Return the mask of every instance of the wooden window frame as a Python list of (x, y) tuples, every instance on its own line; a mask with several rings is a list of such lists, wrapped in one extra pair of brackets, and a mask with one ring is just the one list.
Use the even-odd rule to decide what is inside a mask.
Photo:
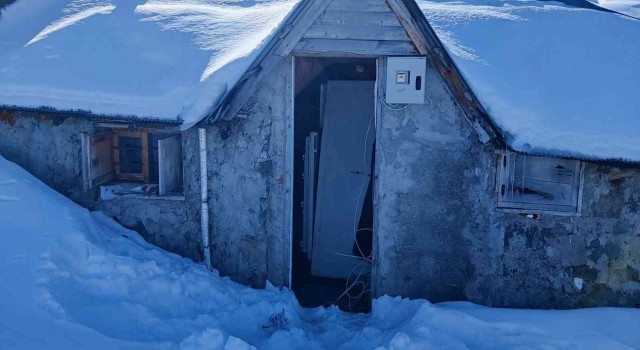
[[(85, 193), (96, 187), (107, 186), (115, 186), (125, 183), (158, 186), (158, 197), (179, 197), (177, 189), (184, 190), (184, 182), (183, 145), (184, 133), (176, 129), (141, 129), (133, 131), (118, 125), (105, 125), (99, 124), (100, 130), (96, 133), (83, 133), (82, 138), (82, 148), (83, 186)], [(130, 137), (139, 138), (141, 143), (142, 173), (125, 173), (121, 171), (120, 156), (120, 137)], [(151, 182), (151, 147), (150, 142), (152, 134), (168, 135), (161, 140), (158, 140), (158, 179)], [(139, 195), (132, 191), (131, 195)], [(105, 170), (109, 173), (102, 174)]]
[(505, 200), (503, 192), (507, 182), (515, 176), (513, 168), (510, 166), (516, 157), (530, 157), (526, 159), (535, 161), (536, 158), (560, 159), (555, 157), (541, 157), (529, 156), (514, 152), (507, 151), (503, 152), (498, 152), (497, 171), (496, 176), (496, 190), (497, 208), (501, 211), (520, 214), (549, 214), (561, 216), (580, 216), (582, 211), (582, 197), (584, 181), (584, 163), (578, 160), (571, 160), (574, 164), (574, 177), (572, 187), (572, 205), (550, 204), (520, 202), (512, 200)]
[[(132, 181), (136, 182), (149, 183), (149, 152), (148, 137), (149, 133), (145, 131), (138, 131), (134, 132), (128, 131), (114, 130), (112, 136), (113, 139), (112, 144), (112, 158), (115, 176), (115, 179), (119, 181)], [(121, 172), (119, 138), (124, 137), (140, 138), (142, 147), (142, 173), (137, 174), (135, 173), (125, 173)]]

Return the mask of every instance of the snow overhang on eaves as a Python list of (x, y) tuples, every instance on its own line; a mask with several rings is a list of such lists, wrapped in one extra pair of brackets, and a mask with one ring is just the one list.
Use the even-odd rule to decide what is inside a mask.
[(40, 114), (49, 114), (61, 117), (67, 117), (84, 118), (102, 122), (115, 122), (133, 124), (142, 124), (149, 125), (151, 124), (169, 126), (178, 126), (182, 124), (182, 121), (178, 119), (170, 120), (157, 118), (139, 117), (131, 115), (109, 115), (95, 114), (89, 111), (77, 110), (60, 110), (49, 107), (42, 107), (34, 108), (30, 107), (8, 106), (0, 105), (0, 111)]
[[(284, 53), (275, 51), (283, 41), (292, 31), (295, 25), (302, 25), (302, 18), (304, 14), (315, 10), (321, 13), (321, 9), (328, 4), (329, 0), (301, 0), (286, 17), (266, 42), (259, 54), (236, 84), (224, 94), (217, 104), (212, 109), (211, 113), (196, 125), (209, 125), (220, 119), (230, 119), (234, 117), (236, 113), (230, 111), (230, 109), (237, 109), (241, 107), (236, 106), (232, 106), (240, 94), (245, 90), (254, 90), (257, 84), (261, 79), (262, 75), (265, 71), (264, 64), (270, 56), (276, 55), (275, 59), (284, 59), (289, 54), (290, 50)], [(300, 31), (300, 37), (304, 31)]]

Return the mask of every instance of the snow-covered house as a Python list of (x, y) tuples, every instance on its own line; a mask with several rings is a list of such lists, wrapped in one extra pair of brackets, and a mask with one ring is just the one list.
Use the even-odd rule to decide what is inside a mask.
[(478, 1), (448, 3), (408, 0), (269, 0), (265, 1), (93, 0), (59, 0), (37, 3), (17, 0), (0, 11), (0, 153), (82, 205), (104, 212), (159, 246), (213, 266), (223, 274), (251, 286), (291, 286), (304, 304), (330, 303), (340, 298), (352, 302), (385, 294), (427, 298), (433, 301), (466, 299), (487, 305), (521, 307), (568, 307), (598, 305), (640, 305), (640, 98), (640, 22), (617, 14), (531, 1)]

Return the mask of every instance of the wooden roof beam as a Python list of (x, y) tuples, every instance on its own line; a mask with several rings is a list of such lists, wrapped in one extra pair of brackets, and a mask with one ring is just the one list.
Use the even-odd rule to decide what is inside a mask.
[(280, 30), (277, 37), (272, 38), (271, 47), (265, 49), (266, 52), (262, 58), (258, 58), (255, 65), (251, 67), (243, 79), (236, 88), (229, 95), (229, 100), (222, 103), (221, 106), (226, 106), (223, 110), (218, 113), (218, 117), (227, 120), (234, 118), (242, 109), (253, 95), (258, 84), (266, 74), (272, 71), (283, 58), (288, 56), (305, 33), (309, 28), (322, 13), (330, 1), (322, 0), (309, 0), (301, 2), (298, 9)]

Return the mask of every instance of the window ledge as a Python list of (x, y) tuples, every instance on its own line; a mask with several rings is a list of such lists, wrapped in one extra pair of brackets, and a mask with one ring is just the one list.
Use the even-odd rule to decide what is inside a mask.
[(100, 199), (106, 201), (115, 199), (128, 198), (151, 200), (167, 200), (180, 201), (185, 200), (185, 196), (182, 194), (172, 194), (161, 196), (158, 193), (158, 184), (126, 183), (117, 183), (115, 184), (104, 185), (100, 186)]
[(511, 214), (528, 215), (548, 215), (570, 217), (579, 217), (583, 215), (580, 212), (568, 211), (539, 210), (527, 209), (503, 208), (499, 207), (496, 209), (502, 212)]

